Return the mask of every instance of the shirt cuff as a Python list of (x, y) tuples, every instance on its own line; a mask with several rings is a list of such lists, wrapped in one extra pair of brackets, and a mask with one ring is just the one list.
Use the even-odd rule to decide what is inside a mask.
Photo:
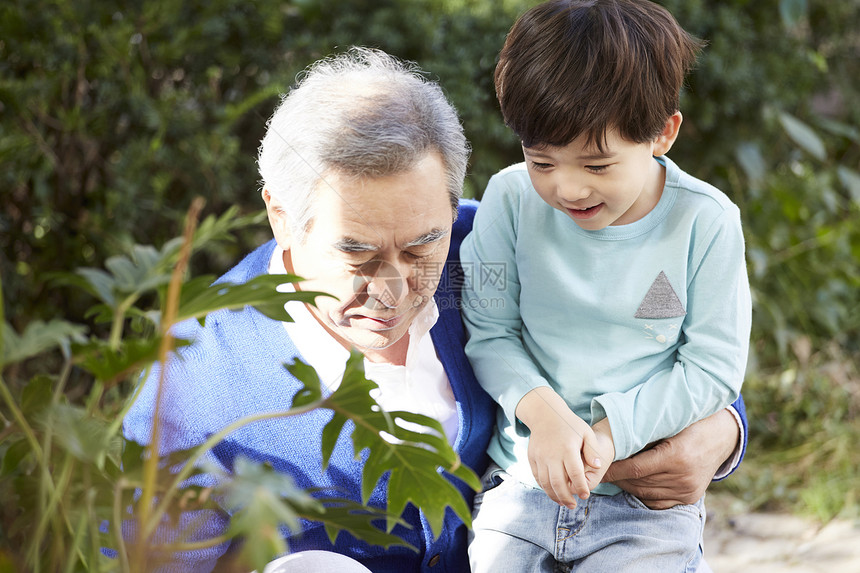
[(713, 479), (718, 480), (723, 479), (733, 472), (739, 464), (741, 460), (742, 448), (744, 441), (744, 428), (739, 414), (732, 405), (726, 408), (733, 416), (739, 428), (739, 437), (732, 455), (720, 466)]

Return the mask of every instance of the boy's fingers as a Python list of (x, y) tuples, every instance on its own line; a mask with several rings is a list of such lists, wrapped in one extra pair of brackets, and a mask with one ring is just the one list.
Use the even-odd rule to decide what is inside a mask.
[(583, 436), (584, 438), (582, 448), (582, 457), (586, 464), (596, 468), (600, 468), (602, 464), (601, 456), (597, 446), (598, 444), (596, 437), (592, 432)]
[(581, 461), (578, 457), (573, 461), (569, 460), (565, 462), (565, 468), (566, 476), (570, 482), (570, 493), (577, 496), (581, 499), (587, 499), (590, 492)]
[(550, 497), (560, 505), (570, 508), (576, 507), (576, 503), (575, 492), (571, 489), (568, 476), (563, 464), (560, 463), (552, 469), (552, 473), (550, 477), (550, 484), (555, 496)]
[(599, 471), (586, 471), (585, 474), (586, 482), (587, 480), (589, 490), (593, 490), (600, 482), (602, 475)]

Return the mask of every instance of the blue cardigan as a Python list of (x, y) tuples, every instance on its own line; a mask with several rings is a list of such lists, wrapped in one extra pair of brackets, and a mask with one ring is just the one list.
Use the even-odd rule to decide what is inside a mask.
[[(300, 355), (281, 324), (250, 308), (238, 312), (218, 311), (207, 317), (205, 328), (193, 320), (177, 325), (175, 336), (196, 341), (178, 351), (181, 358), (168, 360), (161, 412), (164, 452), (195, 446), (233, 421), (254, 413), (289, 408), (293, 394), (301, 385), (281, 365)], [(322, 409), (299, 416), (254, 423), (230, 435), (206, 456), (229, 474), (238, 454), (259, 462), (269, 462), (277, 470), (289, 474), (300, 488), (321, 488), (360, 501), (362, 461), (355, 461), (350, 439), (340, 438), (325, 473), (321, 472), (320, 432), (332, 413)], [(480, 475), (487, 465), (486, 450), (494, 418), (495, 404), (478, 384), (464, 352), (465, 334), (459, 311), (461, 277), (459, 250), (461, 241), (470, 230), (477, 203), (464, 201), (453, 230), (448, 262), (435, 297), (441, 316), (429, 333), (454, 391), (460, 423), (455, 449), (467, 465)], [(412, 528), (397, 527), (394, 532), (421, 551), (398, 547), (387, 550), (358, 540), (343, 531), (332, 545), (321, 523), (304, 521), (302, 534), (288, 536), (290, 550), (324, 549), (350, 555), (375, 572), (444, 571), (458, 573), (468, 570), (466, 526), (448, 509), (442, 534), (435, 540), (423, 514), (411, 504), (402, 516)], [(159, 367), (149, 374), (140, 396), (124, 420), (125, 437), (140, 443), (149, 442)], [(227, 543), (214, 548), (178, 554), (160, 571), (212, 571), (219, 557), (231, 551)], [(241, 283), (266, 272), (275, 245), (274, 240), (256, 249), (218, 281)], [(221, 535), (228, 523), (228, 515), (209, 512), (196, 539)], [(375, 488), (370, 498), (370, 505), (384, 506), (387, 475)], [(470, 505), (474, 494), (466, 485), (453, 480)], [(196, 516), (185, 516), (185, 520), (200, 519)], [(196, 483), (209, 485), (204, 478)]]

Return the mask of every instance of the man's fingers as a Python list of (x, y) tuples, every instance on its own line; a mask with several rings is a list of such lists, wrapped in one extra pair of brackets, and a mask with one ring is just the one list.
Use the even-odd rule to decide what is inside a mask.
[(652, 448), (627, 459), (616, 461), (611, 465), (601, 481), (608, 482), (617, 482), (622, 480), (641, 479), (659, 472), (662, 473), (663, 467), (663, 456), (660, 448)]
[(679, 500), (669, 499), (660, 499), (656, 500), (642, 499), (640, 497), (640, 501), (646, 505), (649, 509), (656, 510), (662, 510), (669, 509), (678, 505), (682, 505), (685, 503)]
[(693, 504), (701, 497), (693, 492), (680, 492), (671, 488), (649, 485), (643, 485), (641, 481), (620, 480), (613, 483), (637, 498), (647, 506), (652, 509), (667, 509), (680, 504)]

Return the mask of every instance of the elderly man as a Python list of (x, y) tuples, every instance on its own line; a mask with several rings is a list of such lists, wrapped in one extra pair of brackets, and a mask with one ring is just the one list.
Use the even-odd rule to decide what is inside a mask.
[[(202, 327), (195, 321), (181, 325), (176, 334), (196, 341), (179, 352), (183, 359), (169, 361), (165, 369), (168, 393), (160, 411), (170, 450), (193, 446), (236, 419), (261, 411), (287, 407), (299, 384), (281, 365), (300, 357), (315, 368), (326, 386), (338, 385), (350, 347), (364, 352), (366, 376), (380, 386), (377, 399), (383, 408), (414, 411), (438, 419), (462, 461), (480, 475), (487, 463), (485, 451), (493, 422), (494, 404), (478, 385), (464, 353), (465, 335), (459, 312), (459, 294), (448, 274), (459, 271), (459, 244), (470, 230), (476, 202), (460, 201), (469, 149), (457, 117), (438, 85), (382, 52), (354, 48), (349, 53), (315, 63), (275, 111), (260, 149), (259, 164), (264, 186), (262, 193), (275, 239), (255, 250), (219, 280), (240, 283), (264, 273), (294, 273), (307, 279), (298, 288), (332, 293), (336, 298), (318, 298), (316, 307), (296, 302), (286, 306), (295, 323), (279, 323), (252, 309), (214, 313)], [(333, 488), (359, 501), (361, 462), (355, 460), (348, 439), (340, 439), (325, 473), (321, 472), (320, 433), (328, 417), (324, 411), (253, 425), (226, 438), (208, 457), (229, 473), (238, 454), (270, 462), (276, 470), (290, 474), (300, 487)], [(613, 465), (613, 479), (656, 506), (699, 495), (738, 442), (738, 423), (725, 411), (693, 427), (637, 460)], [(320, 523), (304, 522), (302, 532), (287, 539), (291, 551), (322, 550), (350, 556), (373, 571), (468, 571), (465, 525), (449, 511), (441, 535), (434, 538), (420, 509), (409, 506), (402, 517), (411, 527), (394, 530), (418, 550), (373, 547), (343, 532), (332, 545)], [(124, 422), (127, 437), (145, 443), (151, 430), (156, 368)], [(211, 571), (231, 549), (228, 544), (175, 556), (177, 571)], [(214, 515), (204, 524), (200, 535), (217, 536), (226, 528), (227, 515)], [(384, 483), (378, 483), (369, 501), (375, 506), (386, 505)], [(469, 503), (475, 494), (457, 483)]]

